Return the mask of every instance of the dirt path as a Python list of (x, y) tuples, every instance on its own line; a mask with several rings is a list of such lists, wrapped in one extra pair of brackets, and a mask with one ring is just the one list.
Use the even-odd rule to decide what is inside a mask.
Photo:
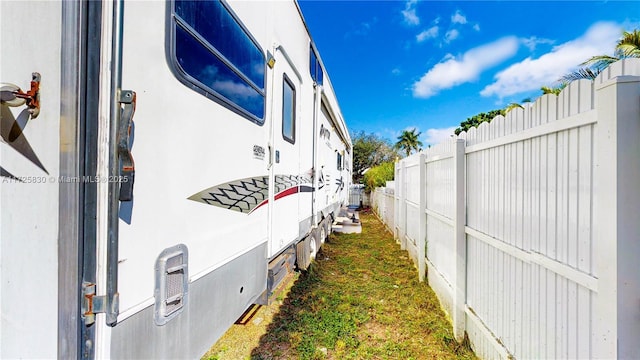
[(362, 234), (335, 234), (326, 244), (309, 272), (296, 276), (288, 291), (273, 305), (261, 308), (246, 325), (235, 325), (205, 354), (204, 359), (472, 359), (474, 355), (468, 347), (455, 342), (450, 324), (446, 320), (433, 291), (424, 283), (419, 283), (415, 269), (405, 252), (401, 250), (379, 220), (372, 215), (362, 215), (363, 230)]

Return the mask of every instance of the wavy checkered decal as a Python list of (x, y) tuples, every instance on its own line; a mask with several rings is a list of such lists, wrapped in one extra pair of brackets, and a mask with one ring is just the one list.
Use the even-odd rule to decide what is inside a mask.
[(268, 176), (261, 176), (259, 177), (247, 178), (233, 181), (212, 187), (192, 195), (188, 199), (231, 210), (247, 213), (251, 212), (256, 206), (268, 198)]
[(298, 176), (290, 175), (276, 175), (275, 178), (275, 192), (278, 193), (286, 189), (288, 189), (298, 185), (299, 181)]
[[(227, 209), (249, 214), (256, 209), (268, 203), (268, 192), (269, 180), (267, 176), (260, 176), (258, 177), (248, 178), (237, 180), (219, 185), (206, 189), (191, 196), (187, 199)], [(311, 184), (311, 177), (307, 175), (275, 175), (275, 200), (300, 192), (308, 192), (313, 191)]]

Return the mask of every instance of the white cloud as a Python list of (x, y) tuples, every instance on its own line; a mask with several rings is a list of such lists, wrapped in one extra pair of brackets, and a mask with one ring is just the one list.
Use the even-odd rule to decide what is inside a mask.
[(621, 32), (621, 26), (610, 22), (600, 22), (593, 25), (580, 37), (557, 46), (547, 53), (536, 59), (529, 57), (522, 61), (512, 65), (495, 76), (496, 81), (486, 87), (479, 93), (483, 96), (490, 96), (495, 95), (502, 97), (538, 89), (542, 86), (549, 86), (556, 82), (559, 78), (573, 70), (581, 63), (593, 55), (610, 53), (615, 46), (616, 41), (619, 37)]
[(437, 37), (439, 32), (439, 28), (438, 26), (434, 26), (424, 31), (423, 31), (416, 36), (416, 40), (419, 42), (422, 42), (428, 39)]
[(459, 37), (459, 31), (455, 29), (450, 29), (452, 30), (447, 31), (445, 35), (444, 41), (447, 43), (449, 43)]
[(424, 135), (424, 139), (423, 142), (425, 146), (430, 145), (436, 145), (450, 139), (454, 132), (457, 127), (450, 127), (446, 128), (434, 128), (428, 129)]
[(540, 38), (535, 37), (537, 36), (532, 36), (528, 38), (524, 38), (520, 39), (523, 44), (531, 51), (534, 51), (539, 44), (551, 44), (555, 43), (555, 41), (550, 39)]
[(441, 62), (437, 64), (421, 77), (421, 79), (413, 84), (413, 93), (414, 97), (427, 98), (436, 94), (441, 90), (451, 88), (457, 85), (475, 80), (485, 70), (496, 65), (513, 56), (517, 52), (518, 46), (518, 41), (516, 37), (506, 37), (496, 41), (473, 48), (464, 53), (461, 57), (456, 58), (449, 54)]
[(476, 31), (480, 31), (480, 28), (479, 23), (478, 25), (477, 23), (473, 25), (473, 29)]
[(408, 0), (405, 6), (405, 10), (401, 11), (404, 18), (405, 23), (415, 26), (420, 24), (420, 18), (417, 16), (415, 7), (417, 3), (417, 0)]
[(451, 16), (451, 22), (454, 24), (466, 24), (467, 22), (467, 20), (465, 16), (458, 10)]
[(399, 68), (395, 68), (391, 70), (392, 75), (396, 75), (396, 76), (401, 74), (402, 72)]

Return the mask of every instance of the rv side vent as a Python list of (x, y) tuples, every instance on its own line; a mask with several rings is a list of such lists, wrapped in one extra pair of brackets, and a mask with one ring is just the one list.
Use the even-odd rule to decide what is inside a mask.
[(156, 325), (163, 325), (176, 316), (182, 311), (187, 300), (188, 288), (188, 255), (187, 246), (180, 244), (164, 250), (157, 259), (155, 267), (155, 302), (154, 317)]

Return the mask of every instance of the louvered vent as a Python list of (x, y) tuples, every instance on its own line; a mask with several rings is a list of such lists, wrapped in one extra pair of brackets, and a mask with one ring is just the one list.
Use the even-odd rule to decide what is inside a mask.
[(157, 325), (163, 325), (181, 312), (187, 299), (188, 289), (188, 253), (185, 245), (181, 244), (164, 250), (157, 259), (155, 270), (156, 274), (155, 303), (155, 321)]

